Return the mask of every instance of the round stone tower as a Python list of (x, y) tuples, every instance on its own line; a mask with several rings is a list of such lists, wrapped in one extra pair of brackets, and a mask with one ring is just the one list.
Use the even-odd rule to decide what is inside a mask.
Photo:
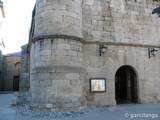
[(31, 64), (30, 69), (31, 73), (30, 74), (31, 93), (32, 97), (31, 101), (30, 108), (35, 110), (50, 111), (62, 111), (82, 108), (86, 106), (86, 99), (83, 94), (84, 77), (83, 73), (82, 64), (83, 55), (82, 46), (83, 39), (82, 38), (82, 7), (81, 9), (82, 0), (37, 0), (36, 4), (34, 24), (35, 28), (31, 46), (30, 59)]

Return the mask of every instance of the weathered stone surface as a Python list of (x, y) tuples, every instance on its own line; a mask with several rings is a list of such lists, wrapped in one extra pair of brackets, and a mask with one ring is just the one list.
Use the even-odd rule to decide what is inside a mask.
[[(147, 103), (158, 102), (160, 94), (158, 92), (160, 87), (159, 80), (159, 67), (160, 63), (159, 57), (160, 53), (158, 52), (156, 56), (149, 58), (148, 55), (148, 48), (152, 47), (159, 50), (159, 34), (160, 30), (158, 27), (160, 22), (157, 15), (151, 15), (152, 10), (158, 6), (151, 0), (136, 1), (134, 0), (123, 0), (119, 1), (115, 0), (84, 0), (83, 2), (80, 0), (58, 0), (53, 1), (49, 0), (42, 0), (37, 2), (36, 11), (34, 18), (35, 25), (33, 26), (34, 32), (32, 33), (33, 39), (30, 40), (30, 74), (31, 86), (32, 102), (37, 104), (48, 103), (53, 100), (57, 102), (47, 109), (44, 108), (40, 110), (47, 111), (45, 110), (54, 111), (70, 110), (75, 107), (79, 109), (87, 105), (98, 106), (116, 105), (116, 74), (119, 68), (123, 66), (129, 66), (135, 73), (134, 75), (137, 79), (137, 87), (136, 85), (138, 103)], [(106, 78), (106, 91), (101, 93), (97, 92), (93, 93), (90, 92), (90, 78)], [(104, 45), (107, 49), (105, 53), (100, 56), (100, 45)], [(33, 106), (33, 109), (40, 109), (36, 106)], [(71, 113), (67, 113), (69, 117)], [(40, 96), (37, 95), (39, 92)]]
[[(79, 2), (72, 0), (58, 0), (54, 1), (49, 0), (45, 1), (44, 1), (37, 3), (36, 11), (39, 13), (35, 18), (36, 19), (35, 26), (35, 36), (44, 35), (49, 35), (53, 33), (60, 34), (64, 34), (76, 36), (82, 37), (81, 26), (82, 28), (82, 15), (81, 10), (82, 12), (81, 4), (82, 4), (79, 0)], [(44, 8), (43, 10), (39, 10), (43, 8), (41, 7), (45, 7)], [(75, 21), (79, 21), (80, 22), (75, 22)], [(52, 27), (53, 26), (55, 27)]]
[[(81, 65), (82, 59), (82, 43), (79, 43), (81, 42), (69, 39), (58, 38), (60, 39), (55, 38), (54, 40), (54, 38), (49, 40), (49, 39), (38, 41), (36, 41), (34, 46), (36, 55), (36, 59), (31, 58), (31, 63), (36, 63), (35, 64), (31, 64), (31, 70), (32, 77), (31, 75), (32, 95), (32, 102), (34, 103), (41, 104), (55, 101), (53, 105), (54, 106), (45, 106), (45, 108), (43, 108), (43, 111), (47, 110), (51, 111), (53, 108), (53, 111), (62, 111), (67, 109), (73, 109), (74, 107), (74, 102), (76, 107), (79, 107), (87, 105), (78, 103), (80, 102), (78, 98), (82, 96), (83, 94), (82, 95), (83, 86), (81, 86), (83, 81), (83, 76), (81, 75), (82, 69)], [(76, 80), (78, 81), (73, 87), (73, 81), (71, 85), (71, 80)], [(52, 47), (48, 47), (48, 49), (47, 50), (47, 46), (56, 46), (53, 50)], [(36, 106), (30, 106), (34, 109), (36, 109)], [(76, 96), (75, 97), (72, 102), (72, 96)], [(69, 97), (70, 96), (71, 101), (68, 101)], [(70, 64), (73, 60), (74, 64)], [(41, 94), (38, 97), (37, 94)], [(38, 89), (42, 89), (38, 91), (37, 92)], [(87, 102), (81, 101), (82, 102), (86, 103)], [(79, 66), (76, 65), (78, 64)], [(61, 109), (58, 108), (60, 107)]]
[(66, 103), (65, 106), (67, 108), (72, 108), (73, 107), (73, 103)]
[[(3, 59), (3, 90), (8, 91), (12, 91), (16, 89), (17, 90), (19, 90), (18, 86), (19, 86), (19, 85), (18, 81), (17, 83), (15, 83), (17, 86), (17, 88), (13, 87), (14, 79), (15, 76), (18, 80), (19, 78), (19, 77), (21, 66), (21, 56), (19, 55), (14, 56), (16, 55), (5, 55)], [(1, 76), (2, 78), (2, 74), (1, 72)]]
[(68, 79), (72, 79), (70, 80), (74, 79), (75, 80), (80, 78), (78, 77), (80, 77), (78, 73), (66, 73), (66, 77), (64, 78)]
[(53, 106), (53, 104), (46, 104), (45, 107), (48, 108), (52, 108)]

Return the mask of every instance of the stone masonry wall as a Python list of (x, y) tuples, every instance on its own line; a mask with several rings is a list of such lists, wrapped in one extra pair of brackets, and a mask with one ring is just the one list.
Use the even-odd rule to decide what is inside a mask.
[[(84, 67), (86, 70), (84, 71), (85, 75), (85, 85), (86, 97), (89, 105), (101, 106), (114, 105), (116, 104), (115, 97), (115, 76), (116, 72), (121, 66), (126, 65), (133, 67), (137, 75), (138, 80), (137, 78), (138, 87), (137, 85), (138, 97), (138, 102), (141, 103), (151, 103), (160, 102), (160, 95), (158, 91), (160, 90), (159, 85), (160, 85), (160, 81), (159, 68), (160, 62), (159, 53), (154, 57), (149, 59), (148, 54), (148, 48), (146, 47), (142, 47), (120, 46), (111, 46), (113, 45), (108, 46), (107, 52), (102, 56), (99, 56), (99, 51), (98, 53), (99, 45), (93, 44), (88, 44), (84, 45), (84, 51), (88, 51), (84, 53)], [(107, 82), (106, 83), (106, 92), (100, 93), (90, 93), (90, 89), (89, 80), (91, 78), (106, 78)]]
[(81, 107), (86, 105), (86, 100), (84, 96), (83, 95), (83, 89), (84, 79), (83, 70), (81, 66), (83, 57), (82, 52), (82, 43), (73, 39), (53, 38), (55, 39), (47, 39), (36, 41), (34, 44), (34, 53), (32, 53), (36, 56), (31, 57), (31, 61), (33, 61), (35, 65), (31, 66), (32, 68), (31, 79), (32, 89), (31, 87), (32, 98), (31, 109), (40, 110), (57, 111), (61, 111), (80, 108)]
[(83, 29), (82, 33), (83, 35), (83, 39), (87, 41), (101, 41), (114, 42), (114, 35), (113, 37), (111, 33), (114, 31), (114, 25), (113, 27), (111, 23), (113, 20), (111, 16), (110, 1), (111, 0), (83, 0), (83, 5), (82, 3), (83, 12), (82, 10), (83, 16), (82, 14), (83, 22)]
[(29, 58), (30, 60), (29, 55), (28, 48), (28, 44), (21, 47), (22, 48), (21, 53), (21, 59), (22, 63), (21, 61), (21, 66), (20, 81), (20, 85), (19, 83), (20, 87), (19, 85), (20, 91), (24, 91), (28, 90), (30, 86), (29, 73), (29, 67), (30, 65), (29, 60), (30, 62)]
[(13, 91), (13, 76), (19, 76), (20, 74), (20, 68), (19, 64), (21, 61), (21, 56), (4, 56), (3, 72), (3, 76), (4, 88), (3, 90), (8, 91)]
[(48, 0), (37, 0), (36, 8), (35, 21), (34, 39), (32, 39), (31, 50), (30, 58), (31, 64), (30, 70), (31, 70), (30, 76), (31, 84), (31, 88), (32, 100), (30, 105), (31, 109), (41, 110), (56, 111), (61, 111), (80, 108), (86, 106), (86, 100), (83, 94), (83, 90), (84, 78), (82, 66), (83, 57), (82, 50), (82, 38), (81, 40), (82, 34), (82, 10), (81, 6), (82, 2), (81, 0), (54, 0), (56, 1)]
[[(115, 75), (118, 68), (124, 65), (128, 65), (133, 67), (136, 71), (138, 79), (138, 94), (139, 103), (150, 103), (159, 102), (160, 98), (159, 99), (160, 94), (156, 91), (159, 91), (159, 85), (160, 81), (158, 72), (160, 67), (155, 67), (160, 65), (159, 58), (159, 53), (155, 58), (149, 59), (148, 54), (148, 47), (156, 47), (157, 50), (159, 50), (159, 26), (160, 20), (157, 14), (151, 14), (153, 9), (157, 7), (158, 3), (151, 0), (137, 0), (137, 2), (134, 0), (110, 0), (105, 1), (97, 0), (87, 1), (84, 0), (83, 5), (83, 35), (86, 42), (84, 45), (84, 68), (86, 69), (85, 73), (85, 81), (86, 97), (88, 101), (88, 105), (104, 106), (107, 105), (115, 105)], [(89, 78), (107, 78), (107, 92), (101, 93), (90, 93), (89, 88)], [(99, 44), (103, 44), (108, 47), (107, 52), (104, 56), (99, 56)], [(109, 34), (103, 37), (103, 33), (107, 33)]]
[(158, 14), (151, 14), (153, 9), (154, 9), (159, 6), (157, 1), (153, 2), (153, 0), (137, 0), (137, 2), (134, 1), (136, 0), (93, 0), (87, 1), (89, 0), (84, 0), (82, 5), (83, 9), (83, 16), (82, 14), (83, 20), (83, 38), (88, 41), (95, 41), (112, 42), (116, 42), (131, 43), (136, 44), (134, 43), (143, 44), (156, 44), (160, 42), (158, 41), (159, 35), (159, 28), (157, 27), (159, 24)]
[[(151, 14), (153, 9), (157, 7), (158, 5), (157, 1), (149, 0), (80, 0), (37, 0), (36, 4), (35, 25), (34, 34), (30, 44), (30, 89), (32, 97), (30, 108), (35, 110), (50, 111), (62, 111), (81, 108), (87, 105), (103, 106), (116, 105), (115, 94), (115, 76), (116, 72), (121, 66), (126, 65), (131, 66), (134, 70), (137, 76), (138, 103), (152, 103), (160, 101), (160, 94), (156, 91), (159, 91), (160, 80), (159, 71), (160, 60), (159, 53), (154, 57), (150, 58), (148, 56), (148, 48), (152, 47), (159, 50), (159, 33), (160, 31), (159, 26), (160, 20), (157, 14)], [(102, 93), (90, 93), (89, 88), (89, 78), (106, 78), (107, 82), (107, 91)], [(107, 47), (107, 52), (101, 56), (99, 54), (99, 45), (105, 45)]]
[(82, 37), (82, 15), (81, 0), (42, 0), (37, 0), (36, 5), (36, 11), (35, 22), (36, 20), (35, 27), (35, 33), (34, 37), (37, 37), (45, 35), (61, 34), (65, 35), (69, 35), (73, 36)]
[(119, 42), (137, 44), (147, 44), (156, 45), (160, 43), (159, 40), (159, 31), (160, 33), (159, 24), (160, 20), (157, 14), (151, 14), (153, 9), (156, 9), (154, 8), (158, 7), (158, 3), (151, 0), (137, 0), (137, 2), (134, 1), (136, 0), (122, 0), (120, 1), (112, 0), (110, 6), (112, 10), (111, 11), (111, 16), (113, 19), (112, 26), (114, 26), (114, 30), (115, 30), (112, 34), (114, 37), (115, 35), (115, 42)]

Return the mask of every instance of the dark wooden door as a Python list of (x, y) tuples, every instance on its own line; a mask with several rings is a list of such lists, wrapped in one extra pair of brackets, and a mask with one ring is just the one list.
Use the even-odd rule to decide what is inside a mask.
[(126, 76), (126, 71), (125, 67), (122, 67), (117, 71), (116, 76), (117, 79), (115, 84), (116, 84), (115, 88), (116, 86), (116, 99), (127, 99), (127, 91)]
[(123, 66), (119, 68), (116, 73), (115, 80), (115, 93), (116, 91), (115, 96), (117, 101), (123, 101), (121, 100), (135, 103), (138, 103), (137, 88), (137, 79), (136, 74), (133, 69), (129, 66)]
[(137, 78), (135, 73), (132, 69), (131, 71), (131, 99), (133, 103), (138, 103), (137, 90)]
[(13, 76), (13, 91), (19, 91), (19, 76)]

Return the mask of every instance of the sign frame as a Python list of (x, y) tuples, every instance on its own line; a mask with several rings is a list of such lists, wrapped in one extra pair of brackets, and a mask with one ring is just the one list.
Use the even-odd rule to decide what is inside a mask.
[(106, 78), (90, 78), (90, 92), (92, 93), (105, 92), (106, 92)]

